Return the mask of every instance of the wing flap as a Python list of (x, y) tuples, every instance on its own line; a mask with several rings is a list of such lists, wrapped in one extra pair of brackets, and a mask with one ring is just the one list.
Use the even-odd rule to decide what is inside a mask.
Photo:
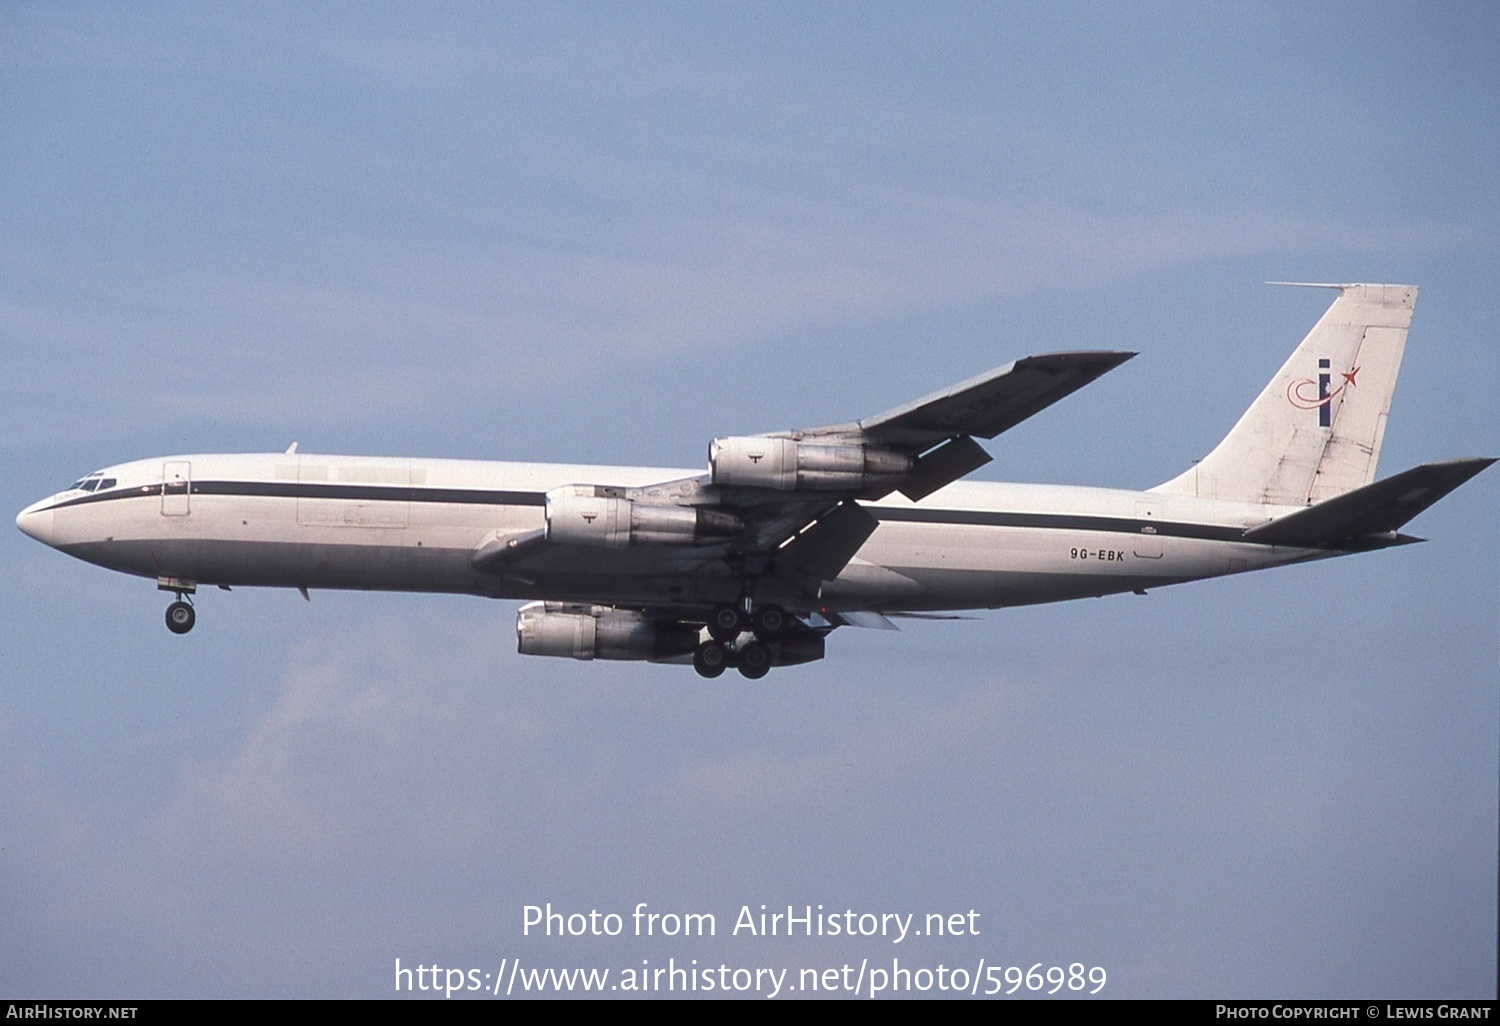
[(781, 547), (776, 560), (778, 570), (784, 567), (819, 581), (835, 579), (878, 526), (878, 520), (851, 499), (841, 503)]
[(992, 457), (969, 435), (950, 439), (919, 458), (898, 489), (912, 501), (918, 501), (940, 488), (962, 477), (991, 461)]
[(899, 631), (899, 627), (882, 613), (875, 611), (840, 611), (827, 614), (827, 619), (836, 626), (847, 626), (860, 628)]

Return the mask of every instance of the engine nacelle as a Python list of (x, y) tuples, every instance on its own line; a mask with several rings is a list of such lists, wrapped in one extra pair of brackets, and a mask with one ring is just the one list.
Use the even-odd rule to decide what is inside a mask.
[(517, 623), (518, 650), (521, 654), (572, 658), (582, 660), (602, 659), (659, 661), (690, 654), (698, 644), (699, 628), (672, 621), (654, 620), (641, 613), (604, 606), (542, 602), (531, 602), (520, 608)]
[(589, 485), (570, 485), (548, 491), (545, 498), (546, 538), (554, 542), (620, 548), (636, 545), (695, 545), (712, 544), (737, 535), (745, 528), (741, 519), (725, 512), (694, 507), (642, 503), (618, 496), (613, 489)]
[(878, 484), (894, 484), (911, 471), (914, 461), (906, 454), (859, 444), (817, 444), (786, 438), (750, 436), (715, 439), (709, 449), (709, 460), (712, 482), (719, 485), (761, 487), (782, 490), (802, 489), (840, 491), (860, 491)]

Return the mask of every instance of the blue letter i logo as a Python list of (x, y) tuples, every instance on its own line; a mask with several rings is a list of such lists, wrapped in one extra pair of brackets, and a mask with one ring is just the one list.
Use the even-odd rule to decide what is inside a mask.
[(1319, 366), (1318, 385), (1319, 407), (1319, 422), (1321, 427), (1329, 427), (1331, 423), (1331, 405), (1329, 392), (1330, 376), (1329, 370), (1330, 360), (1326, 358), (1320, 358), (1318, 362)]

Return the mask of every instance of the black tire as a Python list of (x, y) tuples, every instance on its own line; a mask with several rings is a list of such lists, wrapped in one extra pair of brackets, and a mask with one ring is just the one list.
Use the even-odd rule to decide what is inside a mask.
[(758, 641), (752, 641), (744, 646), (739, 652), (738, 667), (741, 674), (748, 679), (758, 679), (764, 677), (769, 671), (773, 663), (772, 651), (764, 644)]
[(195, 623), (195, 612), (193, 607), (182, 601), (176, 601), (167, 608), (165, 618), (168, 629), (175, 634), (184, 634), (190, 631)]
[(767, 605), (757, 610), (753, 618), (753, 630), (757, 639), (763, 642), (771, 642), (781, 639), (787, 632), (790, 626), (790, 618), (783, 607), (775, 605)]
[(728, 666), (730, 661), (728, 651), (719, 643), (710, 641), (699, 646), (693, 657), (693, 665), (698, 674), (706, 678), (715, 678), (722, 674)]
[(730, 642), (736, 639), (745, 629), (747, 625), (745, 615), (742, 610), (735, 606), (726, 604), (716, 607), (711, 614), (708, 624), (708, 629), (711, 637), (720, 642)]

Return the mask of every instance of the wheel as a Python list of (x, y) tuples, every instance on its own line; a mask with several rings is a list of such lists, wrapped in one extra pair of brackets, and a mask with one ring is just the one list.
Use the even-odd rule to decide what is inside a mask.
[(758, 679), (765, 676), (770, 670), (773, 660), (771, 651), (764, 643), (753, 641), (743, 647), (739, 653), (738, 667), (742, 675), (749, 679)]
[(169, 630), (176, 634), (185, 634), (193, 628), (195, 621), (195, 612), (193, 607), (180, 600), (171, 604), (166, 611), (166, 624)]
[(757, 610), (752, 621), (755, 636), (762, 642), (778, 641), (788, 630), (790, 619), (782, 607), (775, 605), (768, 605)]
[(722, 674), (729, 664), (729, 654), (722, 644), (710, 641), (699, 646), (693, 657), (693, 666), (700, 675), (706, 678), (715, 678)]
[(708, 629), (711, 637), (720, 642), (727, 642), (735, 640), (746, 627), (746, 618), (742, 610), (732, 605), (721, 605), (714, 609), (709, 620)]

